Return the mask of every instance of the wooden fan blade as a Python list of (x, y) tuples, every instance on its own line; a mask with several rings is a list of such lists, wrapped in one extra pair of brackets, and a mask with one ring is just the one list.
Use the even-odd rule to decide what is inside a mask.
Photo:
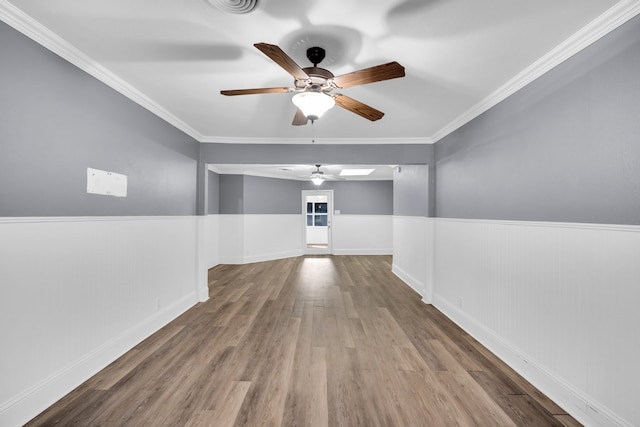
[(298, 64), (276, 45), (273, 45), (265, 43), (257, 43), (253, 45), (279, 65), (295, 78), (304, 80), (309, 79), (309, 77)]
[(308, 119), (300, 109), (298, 108), (295, 114), (292, 124), (293, 125), (295, 126), (306, 125), (308, 121)]
[(384, 115), (384, 113), (369, 106), (361, 102), (347, 96), (343, 95), (339, 95), (335, 97), (336, 105), (361, 116), (371, 121), (375, 121), (381, 119)]
[(249, 89), (227, 90), (221, 90), (220, 93), (227, 96), (244, 95), (256, 94), (277, 93), (289, 93), (292, 89), (285, 87), (275, 87), (273, 88), (261, 88)]
[(340, 88), (346, 88), (359, 85), (381, 81), (397, 78), (405, 76), (405, 70), (403, 66), (396, 62), (392, 62), (364, 69), (341, 75), (333, 78), (333, 81), (336, 86)]

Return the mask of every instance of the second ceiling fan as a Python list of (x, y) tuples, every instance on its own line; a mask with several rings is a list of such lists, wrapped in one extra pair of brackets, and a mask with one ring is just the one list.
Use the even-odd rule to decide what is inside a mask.
[(392, 62), (336, 76), (329, 71), (317, 66), (325, 58), (325, 50), (320, 47), (312, 47), (307, 50), (307, 57), (314, 65), (310, 67), (302, 68), (280, 48), (276, 45), (257, 42), (254, 46), (294, 77), (294, 87), (280, 87), (228, 90), (222, 90), (220, 94), (229, 96), (258, 94), (298, 92), (291, 101), (298, 107), (293, 120), (292, 125), (305, 125), (309, 120), (313, 121), (319, 118), (323, 112), (336, 105), (372, 121), (380, 120), (385, 114), (370, 106), (335, 91), (336, 90), (405, 76), (405, 71), (403, 66), (396, 62)]

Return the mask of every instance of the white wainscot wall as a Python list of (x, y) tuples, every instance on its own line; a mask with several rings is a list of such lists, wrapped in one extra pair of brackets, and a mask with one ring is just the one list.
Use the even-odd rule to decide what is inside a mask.
[(332, 229), (332, 239), (333, 253), (336, 255), (391, 255), (393, 252), (393, 233), (392, 216), (388, 215), (345, 215), (341, 214), (333, 216)]
[(393, 216), (393, 260), (392, 271), (400, 278), (422, 296), (423, 302), (432, 303), (433, 281), (433, 268), (432, 264), (434, 244), (433, 233), (433, 219), (419, 216)]
[(0, 220), (0, 335), (1, 339), (0, 364), (0, 426), (21, 425), (55, 402), (98, 371), (198, 302), (198, 294), (203, 292), (197, 269), (198, 234), (201, 227), (196, 217), (139, 217), (111, 218), (8, 218)]
[(207, 215), (205, 221), (205, 230), (204, 234), (205, 238), (206, 268), (208, 269), (220, 264), (220, 243), (219, 245), (220, 236), (219, 215)]
[(435, 276), (434, 305), (440, 309), (584, 424), (594, 426), (640, 426), (640, 309), (640, 227), (620, 226), (437, 219), (435, 225)]
[[(216, 254), (208, 257), (210, 268), (218, 263), (229, 264), (240, 264), (300, 256), (304, 254), (304, 243), (305, 217), (300, 214), (279, 215), (274, 213), (266, 215), (209, 215), (207, 236), (209, 249), (207, 253)], [(392, 216), (379, 215), (335, 215), (332, 221), (332, 237), (333, 253), (337, 255), (358, 254), (392, 254)]]
[(303, 229), (303, 223), (304, 217), (300, 214), (283, 215), (273, 214), (246, 215), (218, 215), (219, 244), (219, 262), (225, 264), (240, 264), (265, 261), (302, 255)]

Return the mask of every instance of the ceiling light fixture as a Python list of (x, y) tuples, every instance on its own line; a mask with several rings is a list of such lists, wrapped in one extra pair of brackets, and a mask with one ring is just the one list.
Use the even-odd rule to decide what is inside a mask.
[(311, 180), (315, 185), (319, 187), (322, 183), (324, 180), (324, 172), (320, 171), (320, 164), (316, 164), (316, 170), (311, 173)]
[(320, 92), (308, 91), (307, 91), (296, 94), (292, 99), (293, 104), (297, 106), (307, 118), (313, 122), (321, 117), (327, 111), (335, 105), (335, 100), (330, 96)]

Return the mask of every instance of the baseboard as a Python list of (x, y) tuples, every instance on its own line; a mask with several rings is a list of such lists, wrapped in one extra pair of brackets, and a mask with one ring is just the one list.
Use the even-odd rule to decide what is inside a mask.
[(248, 255), (244, 257), (244, 263), (251, 263), (269, 261), (275, 260), (295, 257), (302, 256), (303, 252), (300, 250), (292, 250), (290, 251), (285, 251), (281, 252), (260, 254), (252, 255)]
[(489, 329), (482, 325), (454, 304), (436, 294), (433, 298), (433, 305), (503, 361), (565, 410), (578, 421), (586, 426), (611, 427), (633, 427), (628, 423), (619, 417), (615, 413), (575, 388), (520, 350), (512, 345)]
[(355, 249), (337, 249), (333, 248), (333, 255), (393, 255), (393, 249), (389, 248), (377, 248)]
[(232, 264), (230, 265), (239, 264), (244, 264), (244, 257), (240, 256), (221, 256), (217, 265), (224, 264), (222, 265), (227, 265)]
[(119, 336), (99, 347), (11, 399), (0, 405), (0, 426), (19, 426), (24, 424), (40, 413), (128, 351), (186, 311), (198, 302), (196, 292), (194, 291), (157, 312), (152, 316)]
[(414, 277), (395, 264), (392, 264), (392, 273), (393, 273), (410, 287), (417, 293), (421, 296), (422, 300), (425, 304), (430, 304), (431, 302), (425, 300), (425, 295), (423, 295), (423, 289), (426, 289), (426, 285), (419, 280)]
[(225, 257), (220, 257), (220, 264), (246, 264), (260, 262), (270, 261), (301, 256), (304, 254), (301, 250), (291, 250), (293, 251), (288, 251), (273, 253), (269, 253), (252, 255)]

